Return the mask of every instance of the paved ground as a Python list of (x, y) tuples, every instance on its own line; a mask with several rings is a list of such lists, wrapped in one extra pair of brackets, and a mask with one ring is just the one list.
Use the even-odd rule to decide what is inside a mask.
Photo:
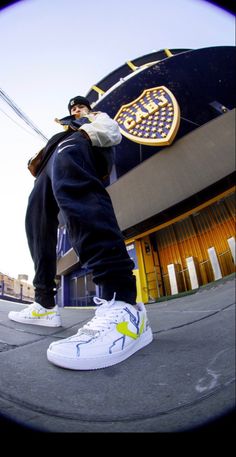
[(202, 430), (205, 426), (221, 425), (223, 420), (230, 418), (235, 406), (235, 316), (234, 312), (235, 292), (235, 280), (232, 276), (200, 289), (194, 294), (179, 298), (147, 305), (148, 314), (154, 334), (154, 341), (149, 345), (121, 364), (101, 370), (80, 372), (58, 368), (47, 361), (46, 350), (50, 343), (58, 338), (66, 337), (76, 332), (78, 327), (94, 314), (93, 309), (62, 309), (63, 328), (55, 329), (20, 324), (7, 320), (8, 311), (21, 309), (23, 305), (0, 300), (0, 409), (2, 416), (2, 424), (28, 431), (70, 432), (181, 432)]

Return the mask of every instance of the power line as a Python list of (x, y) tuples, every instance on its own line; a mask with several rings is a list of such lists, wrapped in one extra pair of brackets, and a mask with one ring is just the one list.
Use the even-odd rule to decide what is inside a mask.
[(0, 91), (0, 97), (1, 97), (3, 101), (5, 101), (16, 114), (29, 126), (42, 138), (46, 141), (48, 141), (48, 139), (43, 133), (29, 118), (16, 104), (1, 88)]
[(1, 108), (0, 107), (0, 111), (13, 122), (26, 132), (31, 135), (34, 136), (34, 133), (33, 133), (25, 128), (8, 114)]

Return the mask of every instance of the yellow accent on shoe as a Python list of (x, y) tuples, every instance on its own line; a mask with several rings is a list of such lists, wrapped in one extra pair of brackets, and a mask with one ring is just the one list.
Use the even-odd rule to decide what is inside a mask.
[(143, 318), (140, 328), (139, 332), (137, 334), (129, 330), (128, 326), (128, 322), (121, 322), (117, 324), (116, 328), (118, 332), (126, 336), (128, 336), (134, 339), (136, 339), (139, 337), (140, 337), (144, 330), (144, 327), (145, 319)]
[(32, 310), (32, 316), (35, 317), (43, 317), (48, 315), (55, 314), (55, 311), (50, 311), (43, 313), (38, 313), (34, 310), (33, 312)]
[(144, 329), (145, 321), (144, 317), (143, 319), (140, 327), (139, 334), (139, 336), (143, 333)]

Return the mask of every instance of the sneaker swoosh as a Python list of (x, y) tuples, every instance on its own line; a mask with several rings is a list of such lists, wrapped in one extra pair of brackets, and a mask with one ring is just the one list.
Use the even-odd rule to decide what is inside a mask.
[(129, 330), (128, 326), (128, 322), (121, 322), (116, 325), (116, 328), (118, 332), (126, 336), (128, 336), (134, 339), (136, 339), (141, 336), (142, 332), (143, 334), (145, 320), (143, 317), (142, 323), (141, 325), (138, 333), (135, 333)]
[(43, 313), (37, 313), (36, 311), (32, 311), (32, 316), (35, 317), (43, 317), (51, 314), (55, 314), (55, 311), (50, 311)]

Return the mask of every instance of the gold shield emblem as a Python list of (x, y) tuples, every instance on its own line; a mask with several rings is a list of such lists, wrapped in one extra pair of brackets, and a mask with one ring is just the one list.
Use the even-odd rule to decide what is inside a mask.
[(136, 99), (128, 104), (122, 106), (114, 118), (118, 123), (122, 134), (132, 141), (151, 146), (166, 146), (172, 143), (178, 130), (180, 122), (180, 110), (177, 101), (171, 91), (164, 86), (147, 89)]

